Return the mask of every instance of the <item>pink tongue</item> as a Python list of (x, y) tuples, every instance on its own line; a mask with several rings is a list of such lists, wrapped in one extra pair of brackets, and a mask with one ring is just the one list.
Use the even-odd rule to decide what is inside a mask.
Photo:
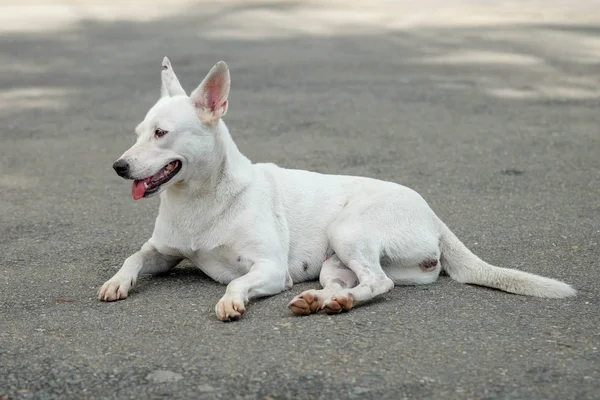
[(132, 189), (132, 197), (134, 200), (138, 200), (142, 198), (143, 197), (146, 190), (145, 186), (144, 185), (144, 180), (137, 180), (133, 182)]

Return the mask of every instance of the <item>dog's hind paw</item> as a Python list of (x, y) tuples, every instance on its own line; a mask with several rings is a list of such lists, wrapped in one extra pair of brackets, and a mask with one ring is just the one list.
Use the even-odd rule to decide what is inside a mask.
[(294, 298), (288, 305), (288, 307), (293, 314), (298, 315), (308, 315), (312, 313), (316, 313), (320, 308), (319, 298), (316, 294), (306, 291), (299, 295)]
[(329, 299), (324, 303), (323, 308), (326, 313), (331, 314), (335, 314), (340, 313), (344, 311), (350, 311), (353, 306), (353, 299), (351, 295), (346, 296), (334, 296), (333, 298)]
[(135, 283), (135, 279), (127, 279), (116, 277), (114, 277), (109, 280), (103, 284), (103, 285), (98, 291), (98, 296), (99, 300), (108, 302), (113, 301), (121, 300), (127, 298), (129, 291), (133, 287)]
[(225, 322), (229, 321), (233, 321), (237, 320), (241, 318), (245, 311), (245, 303), (243, 299), (238, 298), (225, 294), (217, 304), (215, 308), (215, 311), (218, 319)]

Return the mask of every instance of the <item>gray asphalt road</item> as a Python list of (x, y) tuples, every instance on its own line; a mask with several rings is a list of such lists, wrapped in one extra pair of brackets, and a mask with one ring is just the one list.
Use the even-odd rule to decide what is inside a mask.
[[(600, 278), (600, 129), (600, 25), (565, 13), (560, 23), (528, 13), (520, 19), (500, 8), (491, 23), (444, 20), (436, 7), (413, 10), (394, 21), (395, 10), (382, 8), (378, 17), (355, 10), (336, 14), (287, 1), (261, 4), (187, 6), (169, 15), (146, 20), (90, 18), (88, 13), (49, 29), (6, 29), (0, 37), (0, 210), (0, 399), (67, 399), (71, 398), (376, 399), (593, 399), (600, 393), (600, 325), (598, 285)], [(110, 165), (134, 140), (133, 128), (158, 96), (160, 61), (168, 54), (184, 86), (194, 89), (209, 68), (221, 58), (229, 62), (233, 83), (227, 122), (241, 150), (256, 162), (271, 161), (287, 166), (332, 173), (365, 175), (399, 182), (420, 191), (440, 216), (475, 253), (490, 262), (562, 279), (580, 290), (578, 298), (557, 301), (523, 297), (457, 283), (446, 277), (427, 287), (399, 287), (369, 305), (338, 316), (291, 317), (285, 306), (293, 296), (318, 283), (299, 284), (284, 294), (251, 303), (242, 321), (226, 324), (216, 321), (213, 308), (225, 289), (186, 263), (167, 276), (143, 278), (126, 301), (108, 304), (97, 302), (94, 292), (151, 234), (158, 201), (132, 202), (129, 183), (117, 178)], [(434, 13), (442, 23), (414, 23)], [(167, 6), (147, 3), (147, 11)]]

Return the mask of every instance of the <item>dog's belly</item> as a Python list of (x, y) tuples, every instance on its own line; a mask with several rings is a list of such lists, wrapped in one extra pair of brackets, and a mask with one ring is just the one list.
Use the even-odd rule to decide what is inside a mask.
[(323, 231), (321, 232), (311, 232), (312, 235), (303, 236), (303, 239), (293, 241), (289, 251), (288, 260), (288, 270), (293, 282), (297, 283), (314, 280), (318, 278), (324, 261), (333, 254)]
[(318, 278), (325, 257), (323, 252), (323, 257), (305, 257), (304, 259), (292, 260), (289, 263), (289, 273), (292, 279), (292, 283), (297, 283), (314, 280)]
[[(231, 252), (223, 251), (223, 249), (216, 249), (209, 253), (202, 252), (188, 253), (186, 258), (207, 275), (216, 281), (224, 284), (228, 284), (233, 280), (242, 276), (249, 272), (253, 262), (240, 256)], [(318, 279), (322, 265), (327, 255), (326, 246), (323, 246), (323, 250), (310, 254), (306, 251), (300, 251), (297, 253), (291, 254), (288, 265), (282, 265), (281, 268), (287, 268), (293, 283), (298, 283)]]

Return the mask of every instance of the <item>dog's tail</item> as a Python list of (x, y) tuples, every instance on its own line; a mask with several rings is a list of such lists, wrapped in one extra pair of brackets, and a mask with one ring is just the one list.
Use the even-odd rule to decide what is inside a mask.
[(560, 281), (517, 270), (493, 266), (482, 260), (470, 251), (450, 230), (442, 221), (441, 248), (441, 263), (443, 268), (450, 276), (458, 282), (490, 287), (517, 294), (548, 298), (564, 298), (576, 295), (576, 290), (569, 285)]

